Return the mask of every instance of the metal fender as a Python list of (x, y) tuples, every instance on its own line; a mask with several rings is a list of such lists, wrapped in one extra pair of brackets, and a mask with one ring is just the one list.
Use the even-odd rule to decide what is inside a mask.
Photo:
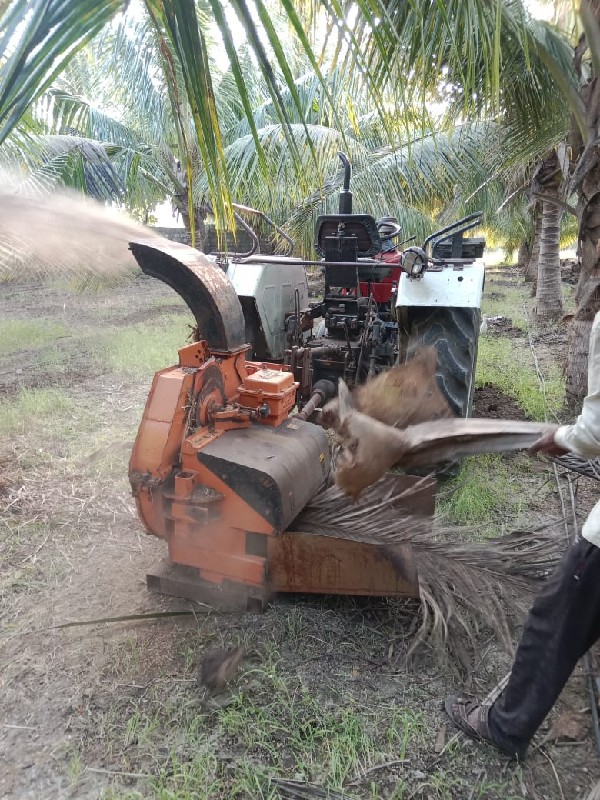
[(398, 288), (396, 307), (439, 307), (481, 308), (485, 274), (485, 267), (483, 261), (478, 260), (459, 269), (455, 269), (451, 266), (445, 267), (440, 271), (428, 270), (419, 278), (410, 278), (406, 273), (402, 273)]

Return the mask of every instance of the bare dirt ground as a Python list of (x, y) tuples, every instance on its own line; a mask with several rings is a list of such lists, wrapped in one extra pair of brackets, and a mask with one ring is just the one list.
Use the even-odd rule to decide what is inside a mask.
[[(427, 649), (405, 663), (416, 620), (413, 603), (298, 597), (277, 600), (264, 614), (220, 614), (205, 606), (149, 594), (144, 581), (147, 569), (164, 553), (163, 544), (145, 535), (135, 513), (127, 480), (127, 461), (154, 369), (171, 363), (187, 332), (188, 314), (167, 287), (143, 278), (129, 286), (84, 295), (63, 286), (4, 285), (0, 292), (0, 382), (0, 796), (17, 800), (68, 798), (195, 800), (199, 798), (274, 798), (282, 796), (268, 778), (277, 776), (330, 788), (330, 797), (438, 800), (583, 799), (600, 777), (600, 762), (594, 748), (589, 700), (582, 669), (573, 677), (524, 764), (515, 765), (482, 746), (454, 738), (440, 707), (446, 692), (463, 689), (463, 679)], [(517, 455), (503, 462), (524, 497), (531, 521), (547, 521), (562, 513), (549, 466)], [(251, 653), (228, 690), (211, 695), (197, 685), (197, 664), (208, 647), (244, 644)], [(510, 660), (484, 631), (471, 689), (484, 696), (508, 669)], [(486, 386), (476, 392), (476, 413), (486, 416), (522, 416), (521, 406), (496, 387)], [(69, 623), (164, 611), (188, 611), (188, 615), (59, 627)], [(553, 739), (551, 726), (566, 712), (576, 713), (575, 737)], [(595, 499), (597, 483), (578, 477), (581, 515)], [(509, 508), (497, 511), (501, 530), (521, 522)], [(561, 357), (548, 342), (540, 360)], [(516, 283), (505, 271), (496, 293)]]

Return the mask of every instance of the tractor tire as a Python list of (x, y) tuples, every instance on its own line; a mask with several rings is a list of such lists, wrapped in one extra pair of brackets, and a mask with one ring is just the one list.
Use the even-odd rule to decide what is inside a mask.
[(446, 308), (428, 307), (409, 309), (409, 331), (407, 347), (407, 359), (422, 345), (435, 345), (438, 352), (436, 379), (454, 414), (459, 417), (467, 417), (471, 415), (475, 380), (475, 372), (481, 316), (480, 310), (476, 308)]

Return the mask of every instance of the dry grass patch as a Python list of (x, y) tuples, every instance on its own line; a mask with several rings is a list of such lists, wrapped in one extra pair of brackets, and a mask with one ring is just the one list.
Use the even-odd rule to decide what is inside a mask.
[(97, 341), (96, 352), (101, 361), (114, 373), (140, 377), (150, 381), (153, 373), (178, 362), (177, 350), (186, 345), (191, 331), (189, 315), (170, 314), (162, 316), (151, 324), (142, 324), (111, 331), (100, 336)]
[(44, 425), (58, 418), (66, 419), (76, 410), (76, 404), (67, 391), (57, 388), (34, 388), (32, 389), (21, 389), (17, 396), (0, 401), (0, 435), (6, 436), (20, 434), (35, 430), (38, 425)]

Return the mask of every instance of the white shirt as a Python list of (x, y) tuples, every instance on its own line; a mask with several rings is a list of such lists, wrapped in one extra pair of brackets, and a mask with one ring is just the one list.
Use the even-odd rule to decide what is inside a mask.
[[(581, 413), (574, 424), (559, 427), (554, 436), (556, 444), (586, 459), (600, 456), (600, 311), (594, 317), (590, 338), (588, 365), (588, 393), (584, 400)], [(600, 546), (600, 500), (591, 511), (582, 529), (582, 536), (597, 546)]]

